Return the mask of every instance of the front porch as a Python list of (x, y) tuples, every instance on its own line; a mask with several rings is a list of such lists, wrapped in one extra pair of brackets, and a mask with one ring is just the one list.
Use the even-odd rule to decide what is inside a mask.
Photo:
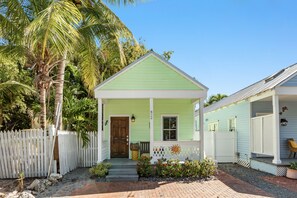
[(286, 174), (287, 168), (289, 167), (290, 163), (291, 162), (295, 162), (297, 161), (296, 157), (295, 159), (289, 158), (281, 158), (281, 163), (277, 164), (274, 164), (273, 162), (273, 158), (271, 157), (253, 157), (255, 158), (251, 158), (250, 161), (251, 168), (265, 172), (278, 176), (285, 176)]

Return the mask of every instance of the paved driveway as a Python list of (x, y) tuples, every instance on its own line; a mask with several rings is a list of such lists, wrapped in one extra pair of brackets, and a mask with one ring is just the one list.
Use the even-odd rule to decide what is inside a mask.
[(112, 198), (123, 197), (145, 197), (149, 198), (158, 197), (179, 197), (183, 198), (188, 197), (230, 197), (272, 197), (272, 195), (254, 186), (221, 171), (219, 173), (216, 180), (206, 181), (180, 182), (155, 182), (151, 181), (131, 182), (116, 182), (112, 183), (100, 182), (90, 179), (86, 169), (78, 169), (65, 176), (64, 181), (55, 186), (51, 187), (47, 192), (39, 195), (39, 197), (63, 197), (67, 196), (72, 197), (81, 197), (85, 198), (94, 197), (108, 197)]

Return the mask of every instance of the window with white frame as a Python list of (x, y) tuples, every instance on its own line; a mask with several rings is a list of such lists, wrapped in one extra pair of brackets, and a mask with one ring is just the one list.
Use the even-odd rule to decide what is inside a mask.
[(217, 122), (212, 122), (208, 124), (208, 131), (213, 131), (214, 132), (218, 131), (219, 123)]
[(232, 132), (236, 131), (236, 118), (232, 118), (228, 120), (228, 128), (230, 132)]
[(164, 116), (162, 117), (162, 121), (163, 127), (162, 125), (163, 133), (163, 141), (176, 141), (177, 139), (177, 129), (178, 117), (176, 116)]

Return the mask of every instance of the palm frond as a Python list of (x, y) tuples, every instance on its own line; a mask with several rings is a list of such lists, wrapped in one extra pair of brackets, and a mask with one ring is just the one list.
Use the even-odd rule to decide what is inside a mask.
[(4, 98), (9, 98), (13, 97), (17, 95), (24, 94), (36, 93), (36, 91), (31, 87), (27, 85), (14, 81), (8, 81), (6, 82), (0, 83), (0, 95)]
[(77, 8), (74, 4), (68, 1), (53, 1), (50, 5), (37, 16), (28, 27), (25, 34), (27, 40), (30, 45), (37, 49), (41, 44), (42, 58), (44, 58), (47, 46), (54, 46), (61, 55), (65, 51), (71, 49), (74, 44), (80, 39), (80, 35), (76, 28), (79, 24), (82, 18), (81, 14)]

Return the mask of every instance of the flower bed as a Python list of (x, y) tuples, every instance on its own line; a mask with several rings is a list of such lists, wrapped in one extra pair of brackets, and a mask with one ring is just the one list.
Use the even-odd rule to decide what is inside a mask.
[(205, 159), (201, 161), (195, 160), (191, 161), (191, 160), (180, 161), (175, 159), (168, 160), (164, 159), (159, 159), (157, 164), (153, 165), (149, 162), (152, 159), (144, 156), (138, 160), (137, 168), (138, 174), (142, 177), (148, 177), (171, 178), (206, 178), (210, 177), (214, 175), (216, 171), (216, 166), (213, 161), (209, 159)]

